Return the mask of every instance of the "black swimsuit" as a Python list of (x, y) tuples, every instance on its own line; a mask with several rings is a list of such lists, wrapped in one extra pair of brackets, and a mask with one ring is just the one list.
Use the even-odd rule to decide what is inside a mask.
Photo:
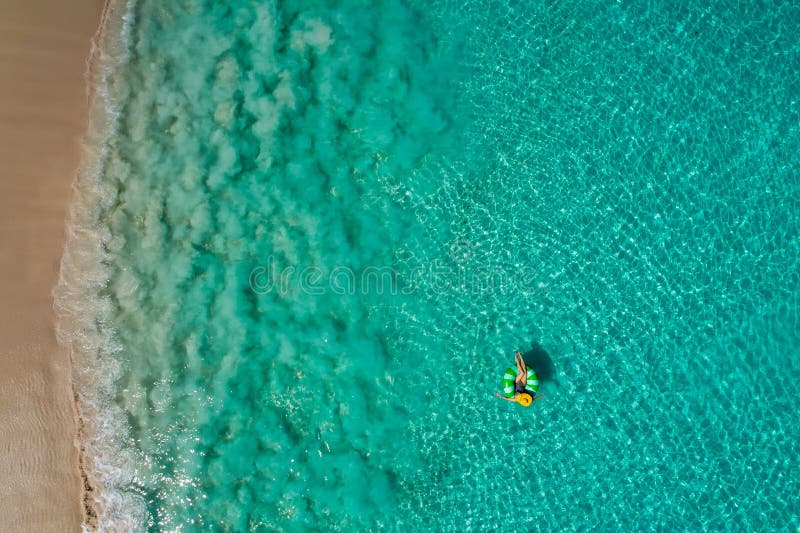
[(526, 384), (524, 383), (515, 382), (515, 393), (519, 394), (527, 392), (526, 391)]

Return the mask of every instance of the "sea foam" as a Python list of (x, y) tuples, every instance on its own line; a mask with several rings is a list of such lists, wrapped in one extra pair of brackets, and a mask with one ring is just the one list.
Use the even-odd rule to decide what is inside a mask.
[(135, 1), (113, 1), (107, 3), (88, 64), (87, 77), (88, 91), (91, 99), (89, 123), (80, 167), (73, 188), (74, 194), (67, 223), (67, 235), (58, 283), (53, 291), (58, 340), (67, 346), (71, 352), (73, 384), (79, 419), (80, 468), (84, 481), (84, 528), (117, 531), (136, 529), (146, 522), (145, 501), (131, 489), (134, 484), (136, 456), (132, 449), (125, 445), (127, 430), (124, 415), (114, 401), (116, 381), (123, 367), (119, 358), (123, 348), (115, 337), (114, 328), (109, 322), (112, 316), (111, 301), (104, 292), (109, 283), (108, 248), (114, 239), (99, 217), (102, 208), (114, 200), (116, 193), (103, 179), (111, 148), (110, 142), (118, 128), (120, 110), (119, 95), (125, 88), (115, 76), (127, 61)]

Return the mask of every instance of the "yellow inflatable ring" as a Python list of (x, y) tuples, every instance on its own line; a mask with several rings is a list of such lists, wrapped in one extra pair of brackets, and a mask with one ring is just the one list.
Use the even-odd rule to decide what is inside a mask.
[(517, 395), (517, 402), (523, 406), (528, 407), (526, 406), (530, 406), (532, 402), (532, 396), (526, 393), (521, 393)]

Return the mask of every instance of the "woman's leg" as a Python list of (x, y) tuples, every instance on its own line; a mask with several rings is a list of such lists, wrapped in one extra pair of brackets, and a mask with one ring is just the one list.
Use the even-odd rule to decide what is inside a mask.
[(527, 371), (526, 370), (526, 365), (523, 358), (521, 353), (517, 352), (515, 355), (515, 360), (518, 372), (522, 373)]
[(517, 377), (513, 380), (518, 383), (525, 384), (528, 382), (528, 370), (525, 366), (525, 362), (522, 358), (522, 354), (518, 352), (514, 355), (514, 359), (517, 364)]
[(517, 368), (518, 373), (517, 374), (515, 380), (516, 383), (527, 384), (527, 369), (523, 358), (520, 352), (515, 352), (515, 361)]

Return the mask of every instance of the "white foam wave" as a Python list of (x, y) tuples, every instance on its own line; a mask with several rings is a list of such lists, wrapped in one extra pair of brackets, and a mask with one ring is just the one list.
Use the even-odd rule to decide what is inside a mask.
[(90, 116), (80, 168), (73, 186), (74, 194), (68, 218), (66, 240), (58, 281), (53, 293), (58, 340), (69, 348), (72, 360), (73, 383), (80, 422), (78, 440), (84, 484), (84, 531), (128, 531), (142, 529), (148, 520), (144, 499), (131, 490), (135, 485), (136, 457), (132, 447), (125, 447), (127, 432), (124, 415), (112, 400), (114, 383), (120, 373), (119, 354), (121, 347), (114, 339), (114, 332), (109, 322), (110, 300), (102, 294), (109, 280), (106, 247), (111, 237), (109, 229), (98, 219), (99, 210), (116, 195), (104, 187), (102, 178), (110, 142), (118, 128), (120, 95), (124, 94), (124, 81), (118, 77), (120, 67), (126, 64), (134, 16), (135, 0), (108, 0), (100, 29), (94, 40), (87, 70), (87, 83), (91, 97)]

